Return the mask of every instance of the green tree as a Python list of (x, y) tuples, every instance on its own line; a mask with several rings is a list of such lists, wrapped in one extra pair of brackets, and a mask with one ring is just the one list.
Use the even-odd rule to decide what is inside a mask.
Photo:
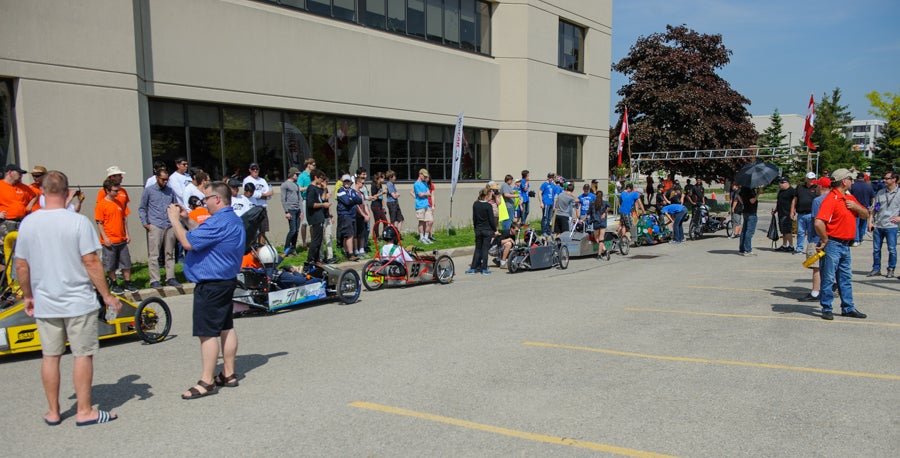
[(816, 116), (814, 124), (814, 129), (811, 140), (820, 154), (820, 167), (830, 171), (839, 168), (849, 168), (854, 167), (859, 170), (864, 170), (868, 164), (863, 152), (853, 150), (852, 143), (846, 136), (846, 127), (852, 120), (848, 107), (840, 103), (841, 93), (840, 88), (835, 88), (830, 95), (824, 93), (816, 108)]
[[(865, 95), (871, 102), (873, 109), (868, 112), (884, 120), (890, 125), (894, 132), (900, 132), (900, 92), (894, 94), (887, 92), (881, 94), (875, 91)], [(900, 147), (900, 137), (895, 137), (893, 147)]]
[[(724, 46), (721, 35), (701, 34), (683, 25), (675, 27), (668, 25), (665, 32), (639, 38), (631, 48), (628, 55), (613, 65), (613, 70), (625, 74), (630, 80), (616, 92), (624, 98), (617, 104), (616, 111), (621, 114), (628, 106), (632, 151), (698, 150), (748, 147), (757, 140), (746, 106), (751, 102), (733, 88), (715, 72), (729, 62), (732, 51)], [(641, 171), (645, 173), (657, 168), (664, 168), (683, 175), (697, 176), (708, 179), (720, 176), (730, 176), (746, 161), (732, 160), (720, 160), (695, 161), (645, 162), (640, 165)], [(617, 133), (621, 124), (620, 120), (613, 131)]]
[(787, 136), (782, 134), (783, 130), (783, 126), (779, 111), (776, 107), (774, 111), (770, 117), (771, 123), (769, 127), (763, 131), (758, 141), (758, 145), (762, 147), (778, 147), (783, 145), (784, 140)]
[(890, 170), (900, 172), (900, 130), (894, 128), (892, 124), (887, 123), (882, 131), (882, 135), (876, 139), (873, 156), (870, 163), (872, 177), (878, 177)]

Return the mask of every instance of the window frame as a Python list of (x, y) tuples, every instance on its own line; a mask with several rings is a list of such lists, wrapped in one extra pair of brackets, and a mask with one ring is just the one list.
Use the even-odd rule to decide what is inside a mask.
[[(559, 17), (558, 36), (558, 67), (562, 69), (578, 73), (585, 73), (584, 51), (587, 29), (572, 22)], [(573, 50), (574, 54), (564, 49), (569, 37), (577, 47)], [(574, 65), (569, 63), (569, 59), (574, 60)]]

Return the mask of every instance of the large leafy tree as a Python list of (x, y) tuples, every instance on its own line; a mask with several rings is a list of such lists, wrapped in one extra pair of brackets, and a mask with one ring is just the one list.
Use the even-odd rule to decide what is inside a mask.
[(816, 108), (816, 115), (813, 134), (810, 139), (820, 154), (820, 167), (825, 170), (834, 170), (838, 168), (849, 168), (854, 167), (859, 170), (864, 170), (868, 164), (863, 152), (853, 150), (852, 143), (846, 136), (846, 126), (853, 120), (847, 105), (841, 105), (841, 92), (839, 88), (835, 88), (830, 95), (824, 94)]
[[(870, 113), (883, 119), (890, 125), (894, 132), (900, 132), (900, 92), (896, 93), (892, 93), (886, 92), (882, 94), (875, 91), (865, 95), (870, 101), (873, 108)], [(892, 145), (895, 147), (900, 147), (900, 137), (894, 137)]]
[[(630, 81), (616, 92), (624, 98), (616, 105), (616, 112), (621, 113), (628, 107), (630, 120), (631, 146), (633, 151), (664, 151), (746, 148), (757, 140), (746, 106), (751, 102), (732, 88), (715, 72), (730, 61), (731, 51), (724, 46), (721, 35), (701, 34), (683, 25), (675, 26), (668, 25), (665, 32), (639, 38), (631, 48), (627, 56), (613, 65), (613, 70), (625, 74)], [(746, 160), (701, 160), (640, 163), (641, 172), (650, 172), (661, 168), (681, 174), (711, 179), (721, 176), (730, 177)], [(621, 127), (621, 119), (616, 127), (615, 132)]]
[(900, 130), (894, 128), (892, 124), (887, 123), (882, 131), (882, 135), (876, 139), (873, 157), (870, 162), (871, 171), (872, 177), (879, 177), (887, 171), (891, 170), (900, 172)]

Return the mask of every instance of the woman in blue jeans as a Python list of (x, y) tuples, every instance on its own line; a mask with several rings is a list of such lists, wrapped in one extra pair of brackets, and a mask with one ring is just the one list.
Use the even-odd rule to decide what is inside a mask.
[(664, 214), (670, 215), (673, 219), (673, 241), (670, 243), (677, 244), (684, 243), (683, 221), (687, 214), (687, 207), (681, 204), (670, 204), (663, 207), (661, 211)]

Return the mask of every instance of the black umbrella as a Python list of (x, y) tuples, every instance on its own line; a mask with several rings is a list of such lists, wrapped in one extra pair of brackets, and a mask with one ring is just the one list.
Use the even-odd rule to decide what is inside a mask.
[(774, 165), (764, 162), (756, 162), (745, 165), (735, 176), (735, 183), (745, 187), (754, 188), (770, 184), (779, 174), (778, 170)]

